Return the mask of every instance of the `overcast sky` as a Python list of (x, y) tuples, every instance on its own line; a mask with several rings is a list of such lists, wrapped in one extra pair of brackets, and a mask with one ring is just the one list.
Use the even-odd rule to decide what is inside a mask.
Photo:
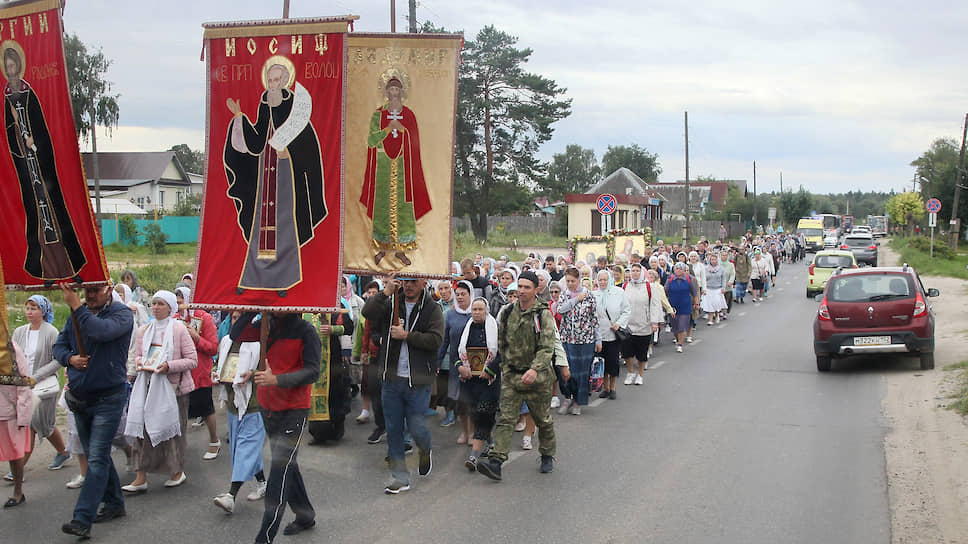
[[(663, 181), (683, 179), (685, 173), (683, 111), (689, 111), (690, 175), (752, 180), (752, 162), (756, 160), (758, 191), (778, 190), (781, 170), (785, 187), (802, 185), (813, 193), (911, 188), (914, 169), (909, 166), (938, 136), (961, 137), (961, 124), (968, 109), (968, 82), (960, 49), (968, 19), (968, 6), (946, 0), (815, 1), (791, 4), (768, 1), (677, 0), (580, 2), (573, 0), (419, 0), (417, 17), (472, 37), (488, 23), (519, 38), (519, 46), (534, 49), (528, 69), (558, 82), (573, 100), (571, 116), (557, 124), (554, 138), (540, 150), (544, 160), (573, 143), (594, 149), (599, 159), (609, 145), (636, 143), (659, 155)], [(68, 0), (65, 15), (66, 32), (75, 33), (89, 46), (100, 46), (114, 63), (107, 76), (121, 96), (121, 126), (110, 140), (99, 135), (99, 149), (156, 151), (183, 142), (198, 150), (204, 146), (205, 69), (200, 59), (203, 22), (281, 17), (283, 0), (169, 0), (162, 2), (125, 2), (98, 0)], [(357, 14), (356, 31), (389, 32), (389, 1), (291, 0), (291, 17)], [(407, 0), (397, 0), (398, 31), (406, 29)]]

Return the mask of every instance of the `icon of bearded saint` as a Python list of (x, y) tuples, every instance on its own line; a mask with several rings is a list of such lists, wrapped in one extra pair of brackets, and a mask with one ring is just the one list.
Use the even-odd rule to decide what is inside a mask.
[(372, 242), (377, 252), (373, 259), (378, 266), (388, 251), (394, 251), (396, 259), (406, 266), (413, 263), (404, 253), (418, 248), (416, 222), (432, 209), (422, 166), (418, 124), (414, 112), (402, 104), (407, 92), (405, 75), (387, 74), (384, 90), (387, 101), (371, 115), (366, 166), (360, 203), (366, 206), (367, 215), (372, 221)]
[(61, 188), (56, 169), (53, 145), (41, 104), (32, 87), (22, 77), (26, 67), (22, 47), (11, 39), (0, 44), (7, 83), (3, 89), (4, 101), (4, 119), (9, 150), (17, 173), (26, 219), (25, 227), (27, 248), (24, 269), (30, 275), (51, 283), (55, 280), (73, 278), (79, 282), (78, 272), (87, 263), (73, 226)]
[(327, 215), (324, 187), (324, 175), (319, 142), (311, 122), (312, 99), (308, 91), (294, 79), (294, 66), (286, 57), (277, 56), (269, 59), (264, 65), (263, 78), (266, 89), (261, 96), (256, 120), (252, 122), (242, 111), (238, 101), (230, 98), (225, 103), (234, 116), (229, 126), (223, 157), (229, 187), (226, 194), (235, 201), (239, 226), (248, 245), (246, 259), (237, 288), (239, 295), (247, 289), (275, 291), (285, 297), (288, 289), (301, 282), (303, 277), (300, 248), (314, 237), (314, 229)]

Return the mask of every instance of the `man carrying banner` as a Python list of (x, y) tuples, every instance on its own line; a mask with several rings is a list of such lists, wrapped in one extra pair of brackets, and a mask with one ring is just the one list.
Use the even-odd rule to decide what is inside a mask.
[[(125, 304), (113, 300), (111, 286), (86, 287), (84, 304), (73, 289), (62, 284), (63, 299), (72, 312), (53, 347), (54, 358), (67, 368), (68, 389), (65, 393), (65, 400), (74, 415), (78, 434), (88, 462), (88, 469), (71, 521), (62, 526), (63, 533), (89, 538), (92, 523), (108, 521), (126, 514), (119, 478), (111, 457), (111, 446), (127, 401), (126, 366), (133, 325), (133, 314)], [(98, 513), (97, 508), (102, 502), (104, 507)]]

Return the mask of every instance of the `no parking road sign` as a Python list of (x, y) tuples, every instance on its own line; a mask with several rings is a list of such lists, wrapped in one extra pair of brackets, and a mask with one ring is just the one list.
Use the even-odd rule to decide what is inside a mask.
[(597, 208), (600, 213), (604, 215), (609, 215), (615, 212), (617, 208), (617, 201), (615, 196), (611, 194), (601, 194), (597, 200)]
[(939, 199), (935, 198), (930, 198), (926, 203), (926, 211), (933, 213), (938, 213), (941, 209), (941, 203)]

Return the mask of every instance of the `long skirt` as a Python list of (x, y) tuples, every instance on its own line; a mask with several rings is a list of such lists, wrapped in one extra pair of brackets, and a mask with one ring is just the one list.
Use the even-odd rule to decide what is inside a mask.
[(243, 482), (253, 479), (256, 474), (264, 469), (262, 454), (266, 434), (261, 412), (245, 413), (240, 421), (236, 414), (227, 413), (230, 452), (232, 465), (232, 482)]
[(702, 296), (701, 303), (701, 307), (704, 312), (716, 312), (727, 309), (726, 301), (722, 289), (707, 289), (706, 294)]
[(179, 412), (180, 435), (153, 446), (145, 431), (145, 438), (135, 438), (133, 445), (133, 451), (132, 462), (138, 472), (142, 472), (173, 475), (183, 471), (187, 441), (186, 431), (188, 418), (188, 408), (189, 400), (187, 395), (177, 396), (177, 401)]
[(682, 314), (676, 314), (672, 320), (672, 332), (675, 334), (687, 332), (691, 329), (691, 315), (684, 313)]
[(16, 418), (7, 420), (0, 420), (0, 462), (13, 461), (23, 458), (26, 453), (31, 451), (29, 427), (18, 427)]

